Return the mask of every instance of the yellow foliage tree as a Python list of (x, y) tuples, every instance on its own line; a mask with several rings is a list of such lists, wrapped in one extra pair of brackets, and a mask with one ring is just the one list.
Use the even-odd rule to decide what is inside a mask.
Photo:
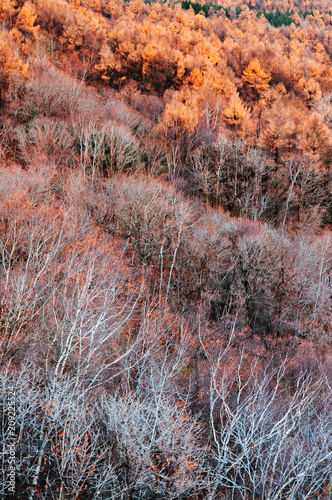
[(230, 126), (235, 128), (240, 126), (243, 122), (245, 118), (249, 117), (249, 111), (243, 104), (240, 97), (239, 97), (238, 93), (234, 93), (231, 97), (227, 108), (223, 111), (223, 115), (226, 121)]
[(271, 78), (263, 69), (258, 59), (253, 59), (247, 67), (243, 72), (242, 77), (245, 82), (258, 94), (262, 93), (269, 89), (269, 83)]
[(308, 106), (311, 107), (315, 101), (317, 101), (322, 98), (322, 94), (319, 83), (313, 78), (305, 79), (307, 78), (301, 78), (299, 81), (299, 87), (302, 94), (305, 98), (307, 101)]
[(230, 79), (215, 68), (212, 68), (204, 73), (204, 86), (206, 86), (218, 94), (222, 95), (227, 98), (229, 98), (236, 93), (236, 87), (234, 83)]
[(332, 146), (332, 135), (331, 130), (324, 122), (322, 116), (318, 113), (312, 113), (308, 118), (306, 122), (305, 132), (306, 142), (306, 147), (309, 153), (316, 157), (324, 158), (331, 150)]
[(185, 79), (184, 83), (188, 84), (195, 90), (197, 90), (203, 85), (204, 81), (204, 76), (202, 72), (199, 68), (195, 68), (190, 72), (189, 76)]
[(0, 0), (0, 21), (7, 23), (10, 18), (15, 14), (15, 8), (17, 4), (16, 0)]
[(0, 106), (3, 99), (3, 93), (9, 86), (12, 81), (18, 76), (26, 76), (28, 69), (28, 64), (23, 64), (22, 60), (19, 57), (15, 47), (12, 41), (10, 34), (4, 31), (0, 31)]
[(198, 94), (194, 92), (188, 87), (184, 87), (179, 91), (173, 92), (172, 101), (167, 104), (163, 116), (163, 122), (169, 127), (179, 126), (185, 130), (192, 131), (197, 127), (202, 112), (200, 108)]
[(16, 21), (16, 28), (25, 34), (31, 35), (35, 35), (39, 29), (39, 25), (35, 26), (35, 22), (37, 18), (36, 10), (34, 5), (27, 1), (22, 7), (19, 12)]
[(269, 109), (265, 109), (262, 115), (260, 142), (260, 146), (270, 151), (276, 162), (279, 162), (281, 155), (293, 154), (297, 152), (302, 152), (305, 145), (304, 131), (303, 131), (306, 118), (305, 110), (297, 108), (297, 103), (282, 98), (276, 100)]
[(12, 42), (10, 35), (4, 31), (0, 31), (0, 68), (1, 78), (2, 82), (8, 82), (12, 76), (16, 73), (26, 76), (28, 67), (28, 64), (23, 64), (22, 60), (19, 57), (16, 49)]
[(118, 76), (121, 72), (122, 68), (121, 62), (117, 59), (115, 55), (111, 50), (109, 46), (105, 43), (102, 47), (99, 54), (100, 58), (99, 63), (95, 67), (96, 71), (101, 74), (101, 79), (107, 83), (111, 82), (116, 85), (121, 83), (121, 77), (120, 80)]

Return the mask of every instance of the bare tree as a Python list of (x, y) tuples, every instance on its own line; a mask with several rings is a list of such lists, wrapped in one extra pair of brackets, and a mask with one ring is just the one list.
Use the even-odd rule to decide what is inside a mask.
[(111, 121), (104, 123), (93, 118), (86, 120), (85, 118), (81, 120), (74, 119), (73, 125), (78, 142), (80, 154), (80, 161), (84, 176), (88, 173), (91, 173), (93, 183), (97, 173), (105, 173), (110, 174), (115, 172), (120, 173), (127, 168), (135, 166), (139, 159), (138, 150), (139, 143), (127, 126)]
[(47, 117), (38, 117), (30, 123), (30, 127), (21, 126), (17, 127), (15, 131), (19, 150), (20, 157), (24, 164), (30, 167), (42, 162), (46, 165), (53, 162), (59, 166), (67, 165), (71, 166), (75, 165), (74, 137), (70, 128), (66, 122), (61, 120)]
[(330, 388), (321, 380), (315, 380), (306, 373), (302, 373), (292, 385), (288, 385), (285, 365), (278, 370), (265, 369), (263, 372), (253, 365), (249, 370), (240, 362), (237, 371), (231, 375), (222, 369), (222, 354), (217, 362), (211, 368), (210, 421), (213, 443), (215, 464), (212, 492), (224, 487), (244, 500), (250, 496), (272, 500), (304, 498), (309, 500), (316, 491), (323, 491), (324, 486), (332, 483), (331, 470), (332, 456), (331, 443), (332, 431), (330, 415)]
[[(206, 448), (200, 444), (200, 427), (195, 419), (188, 413), (186, 400), (175, 402), (164, 394), (154, 397), (139, 398), (131, 393), (111, 396), (105, 392), (99, 392), (89, 398), (77, 388), (71, 378), (45, 380), (42, 374), (26, 363), (15, 374), (7, 367), (1, 371), (1, 404), (0, 413), (2, 418), (4, 444), (7, 440), (6, 422), (8, 417), (6, 393), (9, 387), (15, 391), (17, 460), (16, 467), (16, 494), (28, 493), (28, 499), (41, 498), (75, 499), (87, 491), (90, 498), (118, 498), (127, 499), (133, 496), (144, 498), (152, 494), (157, 494), (166, 499), (173, 499), (199, 491), (205, 486), (202, 471)], [(0, 455), (3, 472), (7, 469), (9, 457), (5, 446)], [(7, 498), (5, 476), (0, 482), (3, 498)]]

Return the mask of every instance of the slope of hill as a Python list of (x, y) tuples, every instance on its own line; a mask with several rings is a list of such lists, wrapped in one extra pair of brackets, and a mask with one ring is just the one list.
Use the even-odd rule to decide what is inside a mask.
[(328, 3), (311, 1), (176, 2), (81, 0), (0, 0), (0, 360), (2, 437), (0, 491), (3, 499), (210, 499), (310, 500), (332, 498), (331, 386), (332, 382), (332, 249), (331, 238), (332, 210), (331, 170), (332, 150), (332, 16)]

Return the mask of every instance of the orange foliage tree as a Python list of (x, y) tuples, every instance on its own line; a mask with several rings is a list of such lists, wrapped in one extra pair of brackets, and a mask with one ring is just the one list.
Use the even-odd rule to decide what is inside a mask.
[(259, 96), (269, 89), (269, 83), (271, 78), (263, 69), (258, 59), (253, 59), (243, 72), (242, 78), (249, 86), (254, 91), (257, 96)]
[(28, 68), (28, 63), (24, 64), (18, 54), (12, 39), (9, 33), (3, 30), (0, 33), (0, 105), (1, 105), (4, 97), (4, 93), (13, 82), (27, 76)]

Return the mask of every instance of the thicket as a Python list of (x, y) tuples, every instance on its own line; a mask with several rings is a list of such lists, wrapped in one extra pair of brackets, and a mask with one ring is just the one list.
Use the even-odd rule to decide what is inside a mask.
[[(164, 500), (233, 499), (288, 500), (332, 498), (331, 368), (332, 298), (331, 192), (332, 122), (331, 16), (325, 3), (301, 2), (216, 3), (207, 12), (206, 3), (80, 0), (0, 0), (0, 336), (1, 498)], [(8, 488), (11, 389), (15, 391), (16, 490), (14, 496)]]

